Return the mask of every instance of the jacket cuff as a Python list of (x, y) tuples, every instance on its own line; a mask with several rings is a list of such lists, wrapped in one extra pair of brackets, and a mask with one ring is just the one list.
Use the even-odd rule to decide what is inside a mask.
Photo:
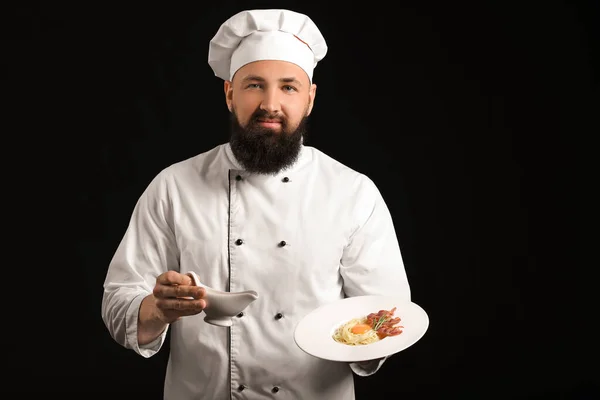
[(350, 367), (355, 374), (359, 376), (369, 376), (375, 374), (381, 367), (388, 357), (377, 359), (366, 362), (359, 362), (349, 363)]

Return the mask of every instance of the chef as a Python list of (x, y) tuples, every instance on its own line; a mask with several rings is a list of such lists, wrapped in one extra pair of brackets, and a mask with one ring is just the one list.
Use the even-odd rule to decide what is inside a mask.
[[(165, 400), (265, 399), (324, 400), (354, 399), (353, 374), (364, 377), (380, 370), (386, 358), (354, 363), (326, 361), (304, 353), (294, 342), (294, 329), (302, 318), (318, 307), (346, 297), (371, 294), (410, 297), (410, 291), (392, 219), (383, 197), (372, 180), (302, 141), (317, 94), (312, 72), (328, 51), (322, 33), (308, 16), (290, 10), (266, 10), (241, 11), (223, 23), (210, 42), (208, 61), (216, 76), (224, 81), (224, 98), (231, 115), (229, 142), (172, 165), (159, 172), (139, 198), (122, 239), (108, 267), (104, 287), (101, 315), (114, 341), (146, 358), (159, 352), (170, 330), (170, 353), (164, 387)], [(215, 326), (204, 322), (205, 289), (192, 283), (188, 273), (194, 272), (206, 287), (231, 292), (254, 290), (260, 296), (234, 318), (230, 327)]]

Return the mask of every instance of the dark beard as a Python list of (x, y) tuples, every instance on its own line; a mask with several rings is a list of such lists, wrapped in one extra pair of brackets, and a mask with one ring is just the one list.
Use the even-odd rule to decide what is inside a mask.
[(259, 109), (250, 119), (246, 128), (241, 126), (234, 111), (231, 115), (231, 127), (230, 144), (233, 154), (244, 169), (253, 173), (275, 175), (279, 172), (293, 165), (297, 160), (303, 141), (303, 137), (306, 133), (307, 117), (303, 118), (295, 130), (290, 131), (284, 118), (281, 122), (281, 132), (275, 132), (258, 124), (258, 118), (277, 118)]

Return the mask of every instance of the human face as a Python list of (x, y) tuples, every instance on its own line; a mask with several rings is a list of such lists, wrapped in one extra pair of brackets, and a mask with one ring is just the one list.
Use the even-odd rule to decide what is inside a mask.
[(300, 151), (308, 117), (312, 108), (316, 86), (311, 84), (303, 70), (293, 64), (279, 61), (262, 61), (247, 65), (237, 72), (232, 82), (226, 82), (225, 87), (227, 102), (232, 118), (230, 145), (235, 157), (247, 171), (265, 174), (275, 174), (293, 164), (296, 160)]
[[(265, 60), (250, 63), (239, 69), (235, 74), (232, 81), (225, 81), (224, 85), (227, 105), (230, 111), (235, 113), (241, 126), (246, 128), (253, 123), (277, 133), (285, 133), (284, 124), (288, 131), (296, 130), (302, 119), (311, 114), (316, 92), (316, 84), (311, 84), (305, 72), (298, 66), (292, 63), (276, 60)], [(253, 120), (255, 114), (262, 115)]]

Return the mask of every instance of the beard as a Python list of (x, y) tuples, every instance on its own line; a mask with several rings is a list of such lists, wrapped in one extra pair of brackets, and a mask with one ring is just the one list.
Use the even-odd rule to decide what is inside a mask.
[[(261, 174), (274, 175), (294, 164), (298, 158), (306, 131), (308, 117), (305, 115), (295, 129), (290, 129), (286, 119), (278, 115), (271, 115), (267, 112), (259, 109), (251, 117), (245, 127), (240, 124), (234, 109), (231, 114), (230, 146), (234, 155), (243, 168), (249, 172)], [(281, 130), (277, 132), (271, 129), (263, 127), (259, 123), (260, 118), (281, 120)]]

